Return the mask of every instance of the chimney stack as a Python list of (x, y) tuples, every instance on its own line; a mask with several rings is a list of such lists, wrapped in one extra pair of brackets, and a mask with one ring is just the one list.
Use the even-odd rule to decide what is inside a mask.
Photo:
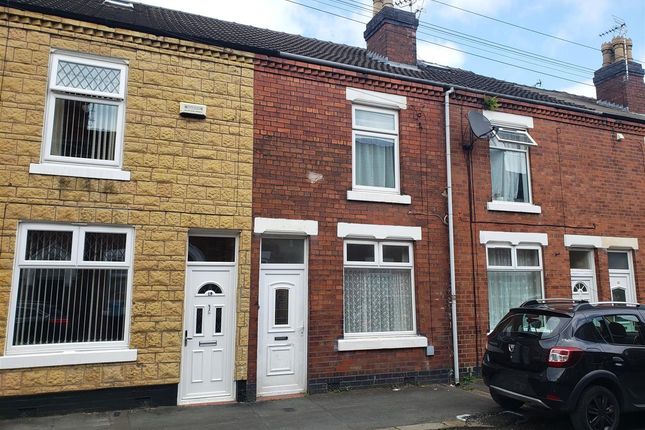
[(395, 8), (392, 0), (373, 0), (373, 17), (367, 25), (364, 34), (368, 51), (372, 52), (383, 57), (392, 62), (412, 65), (416, 65), (417, 60), (416, 41), (416, 32), (419, 22), (414, 13)]
[(645, 84), (644, 80), (645, 72), (641, 64), (633, 61), (633, 40), (622, 37), (614, 37), (611, 42), (604, 42), (601, 47), (603, 63), (602, 67), (595, 72), (593, 81), (596, 88), (597, 99), (620, 105), (626, 107), (630, 112), (641, 113), (645, 114)]

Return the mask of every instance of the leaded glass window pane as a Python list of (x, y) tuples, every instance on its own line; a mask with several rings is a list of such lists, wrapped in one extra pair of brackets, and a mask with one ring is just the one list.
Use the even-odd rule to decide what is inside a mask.
[(58, 67), (56, 75), (56, 85), (75, 89), (95, 91), (103, 93), (120, 94), (120, 85), (121, 73), (119, 69), (114, 69), (92, 65), (82, 64), (61, 60), (58, 63)]

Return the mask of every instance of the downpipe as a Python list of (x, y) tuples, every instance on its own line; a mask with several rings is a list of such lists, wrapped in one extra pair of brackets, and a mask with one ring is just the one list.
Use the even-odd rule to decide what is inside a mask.
[(454, 381), (455, 385), (460, 385), (459, 356), (457, 318), (457, 305), (456, 292), (455, 269), (454, 237), (453, 214), (452, 183), (451, 154), (450, 112), (450, 95), (455, 92), (454, 86), (444, 93), (445, 129), (446, 161), (447, 183), (446, 189), (448, 202), (448, 223), (449, 245), (450, 273), (450, 288), (452, 341), (453, 347), (453, 367)]

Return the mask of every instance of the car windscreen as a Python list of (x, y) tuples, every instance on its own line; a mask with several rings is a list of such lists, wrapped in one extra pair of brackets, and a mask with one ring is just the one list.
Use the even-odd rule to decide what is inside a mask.
[(524, 312), (510, 314), (501, 321), (491, 335), (504, 335), (511, 336), (522, 335), (534, 337), (538, 339), (544, 339), (552, 337), (558, 334), (564, 327), (571, 318), (564, 315), (559, 315)]

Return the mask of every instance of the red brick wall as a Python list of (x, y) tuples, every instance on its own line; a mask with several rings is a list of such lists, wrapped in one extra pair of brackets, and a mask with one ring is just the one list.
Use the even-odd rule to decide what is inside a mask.
[(643, 81), (643, 76), (636, 76), (630, 75), (628, 81), (625, 81), (625, 75), (621, 74), (604, 81), (596, 86), (597, 99), (613, 102), (620, 105), (629, 107), (630, 112), (641, 113), (645, 113), (645, 84)]
[[(534, 117), (534, 127), (530, 132), (539, 146), (529, 148), (533, 203), (541, 206), (542, 214), (520, 214), (487, 211), (486, 204), (491, 198), (490, 164), (488, 141), (476, 140), (472, 153), (473, 189), (473, 233), (471, 238), (466, 154), (461, 148), (460, 136), (466, 132), (465, 114), (478, 105), (460, 107), (453, 104), (452, 131), (455, 230), (458, 306), (460, 354), (463, 366), (473, 365), (480, 359), (485, 343), (485, 334), (488, 329), (488, 297), (485, 246), (479, 243), (479, 230), (498, 231), (548, 233), (549, 244), (543, 250), (544, 286), (546, 297), (571, 297), (568, 249), (564, 245), (564, 234), (629, 237), (638, 238), (642, 247), (645, 243), (644, 202), (645, 188), (644, 127), (637, 128), (632, 125), (545, 108), (532, 109), (525, 105), (517, 104), (502, 111)], [(607, 250), (597, 250), (595, 254), (598, 300), (610, 300)], [(645, 301), (645, 255), (639, 250), (633, 253), (638, 300)], [(626, 139), (617, 143), (612, 132), (622, 132)], [(472, 255), (475, 259), (474, 284), (472, 266)], [(475, 319), (475, 309), (479, 310), (479, 318)]]
[(367, 40), (367, 49), (371, 51), (387, 57), (389, 61), (407, 64), (416, 64), (417, 59), (416, 40), (416, 30), (386, 22)]
[[(357, 75), (350, 75), (353, 82), (349, 83), (322, 67), (328, 78), (289, 71), (280, 71), (259, 62), (255, 75), (255, 118), (253, 208), (253, 217), (307, 219), (319, 221), (319, 235), (310, 239), (309, 272), (309, 319), (308, 380), (355, 375), (422, 371), (448, 368), (450, 363), (449, 322), (446, 311), (448, 296), (447, 228), (441, 220), (446, 211), (446, 200), (441, 194), (445, 187), (445, 159), (443, 155), (442, 106), (438, 95), (421, 98), (407, 92), (370, 87)], [(423, 240), (414, 244), (416, 312), (417, 329), (436, 349), (435, 357), (426, 357), (425, 348), (347, 352), (336, 352), (336, 341), (343, 336), (343, 239), (337, 237), (338, 222), (422, 226)], [(348, 201), (346, 195), (352, 184), (352, 119), (351, 102), (346, 100), (346, 86), (369, 89), (408, 96), (408, 108), (400, 112), (401, 191), (412, 196), (412, 205), (404, 205)], [(251, 308), (252, 312), (249, 358), (249, 380), (253, 382), (256, 371), (259, 237), (253, 239)], [(308, 181), (309, 171), (323, 175), (323, 179), (315, 183)], [(391, 85), (391, 81), (383, 80), (379, 85)]]

